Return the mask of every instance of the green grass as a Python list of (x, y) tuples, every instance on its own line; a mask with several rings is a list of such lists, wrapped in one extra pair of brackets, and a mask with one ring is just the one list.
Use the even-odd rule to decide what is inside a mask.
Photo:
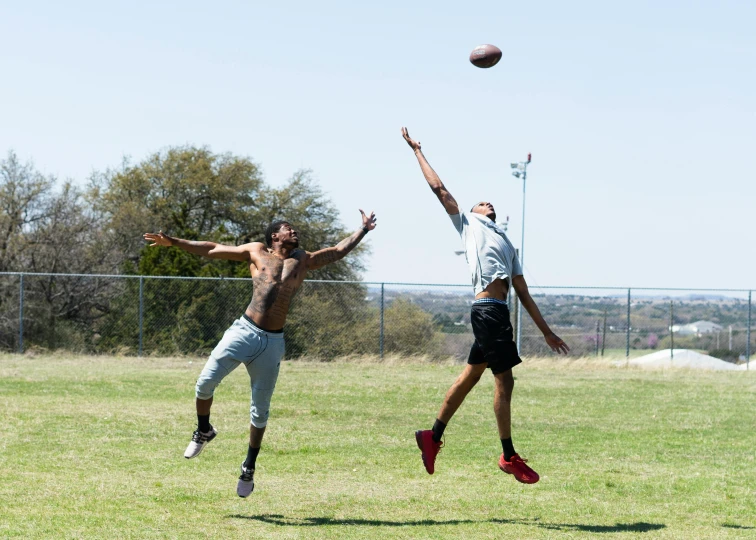
[(263, 449), (258, 460), (255, 492), (245, 501), (234, 494), (239, 465), (245, 455), (248, 420), (248, 377), (240, 368), (217, 390), (212, 419), (220, 434), (198, 459), (186, 460), (181, 456), (194, 427), (193, 388), (202, 360), (30, 356), (0, 355), (0, 392), (5, 427), (0, 442), (0, 537), (47, 538), (748, 538), (756, 538), (756, 376), (752, 373), (648, 372), (591, 363), (528, 362), (516, 369), (513, 441), (543, 478), (536, 486), (519, 484), (496, 468), (500, 449), (492, 409), (492, 377), (486, 375), (449, 426), (435, 476), (425, 474), (413, 436), (413, 430), (430, 426), (447, 389), (461, 366), (420, 363), (283, 363)]

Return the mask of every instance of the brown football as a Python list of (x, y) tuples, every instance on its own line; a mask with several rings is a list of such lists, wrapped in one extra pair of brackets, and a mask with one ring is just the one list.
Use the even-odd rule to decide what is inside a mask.
[(474, 48), (470, 55), (470, 62), (477, 67), (482, 68), (488, 68), (492, 67), (498, 63), (502, 56), (502, 52), (498, 47), (488, 44), (480, 45)]

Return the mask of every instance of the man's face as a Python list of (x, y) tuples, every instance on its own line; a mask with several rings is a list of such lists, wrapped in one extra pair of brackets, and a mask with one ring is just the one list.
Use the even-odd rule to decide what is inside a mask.
[(473, 207), (472, 212), (475, 213), (481, 214), (495, 222), (496, 220), (496, 213), (493, 206), (490, 202), (481, 202)]
[(290, 224), (283, 224), (277, 233), (274, 233), (273, 241), (279, 241), (285, 248), (298, 248), (299, 246), (298, 233)]

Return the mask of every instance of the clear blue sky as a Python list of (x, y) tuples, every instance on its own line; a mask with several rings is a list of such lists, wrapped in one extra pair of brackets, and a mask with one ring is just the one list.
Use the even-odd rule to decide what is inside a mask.
[[(427, 157), (462, 206), (490, 199), (501, 217), (510, 216), (512, 242), (520, 245), (521, 183), (510, 175), (509, 163), (534, 153), (527, 186), (526, 275), (530, 284), (709, 287), (756, 287), (754, 236), (756, 196), (756, 4), (748, 2), (569, 2), (553, 1), (468, 3), (456, 2), (40, 2), (34, 0), (7, 4), (0, 19), (0, 73), (0, 152), (14, 151), (46, 173), (83, 182), (92, 171), (118, 165), (125, 154), (135, 160), (171, 145), (208, 145), (215, 151), (247, 155), (263, 166), (268, 183), (279, 185), (300, 167), (311, 168), (336, 204), (346, 225), (357, 227), (360, 207), (377, 211), (380, 227), (369, 236), (373, 252), (365, 277), (371, 280), (469, 283), (458, 236), (423, 179), (413, 155), (399, 135), (403, 124), (421, 141)], [(476, 69), (467, 60), (471, 48), (482, 43), (495, 43), (505, 54), (493, 69)]]

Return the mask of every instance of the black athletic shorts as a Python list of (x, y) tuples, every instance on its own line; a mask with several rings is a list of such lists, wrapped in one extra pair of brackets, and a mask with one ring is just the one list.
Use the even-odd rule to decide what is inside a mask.
[(513, 330), (506, 303), (500, 302), (473, 304), (471, 312), (471, 320), (475, 341), (469, 354), (468, 363), (473, 365), (487, 362), (493, 374), (498, 374), (506, 371), (522, 362), (518, 354), (517, 348), (513, 338)]

